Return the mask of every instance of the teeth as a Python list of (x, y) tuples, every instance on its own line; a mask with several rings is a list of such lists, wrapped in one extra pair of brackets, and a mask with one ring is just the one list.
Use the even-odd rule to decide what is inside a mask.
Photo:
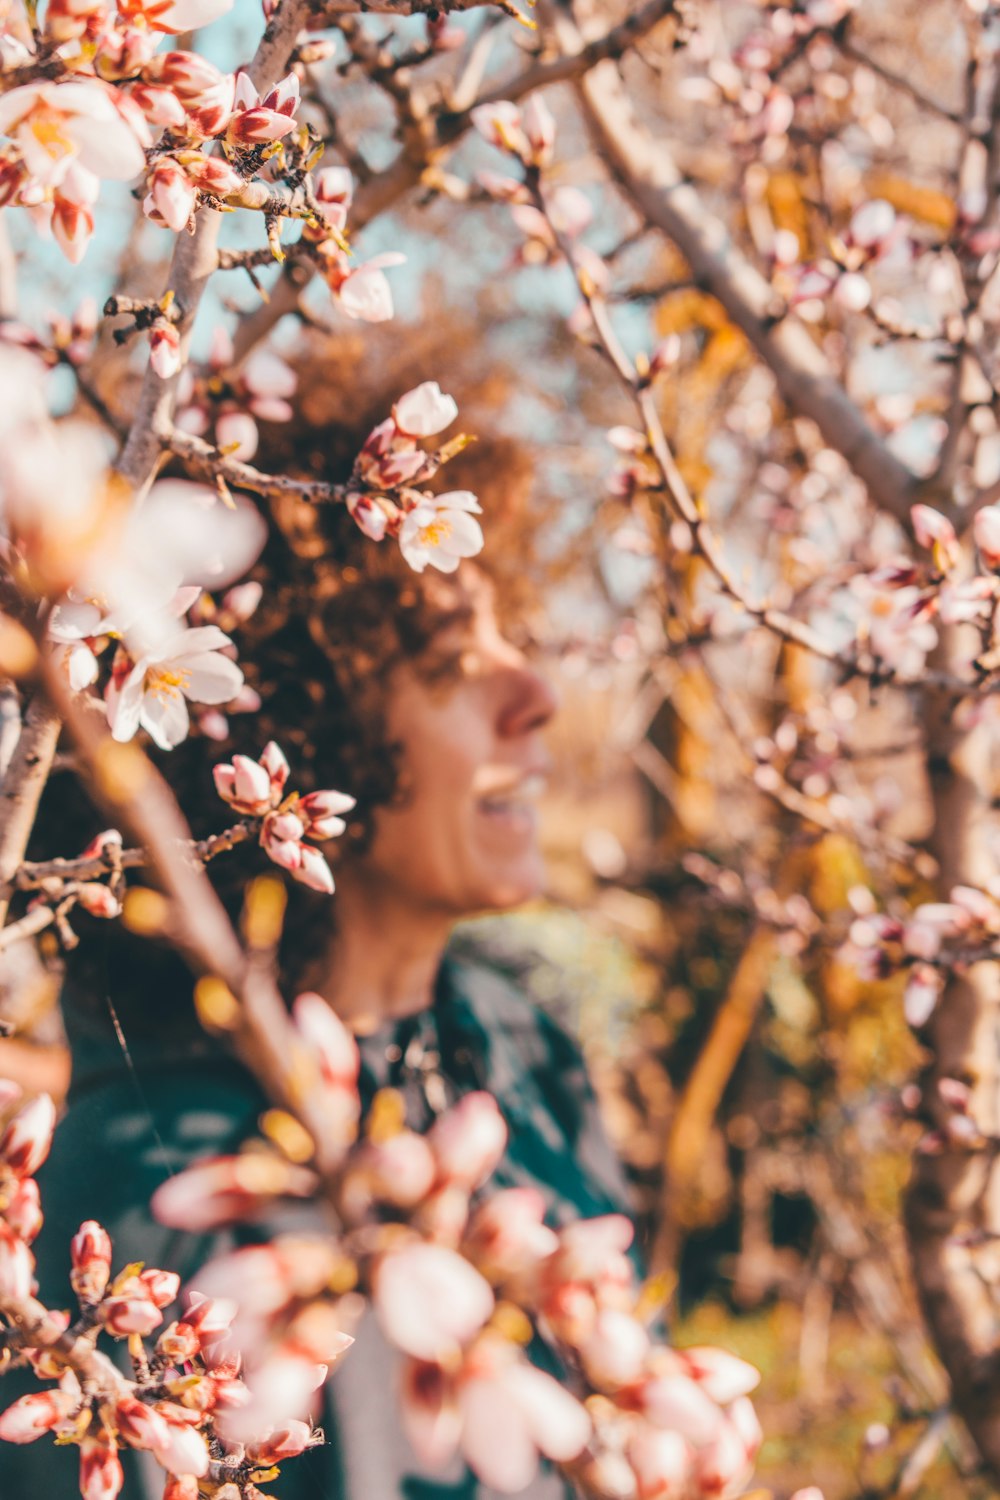
[(511, 789), (482, 797), (479, 802), (484, 809), (491, 811), (502, 811), (537, 801), (544, 793), (546, 786), (546, 778), (539, 774), (533, 774), (526, 777)]

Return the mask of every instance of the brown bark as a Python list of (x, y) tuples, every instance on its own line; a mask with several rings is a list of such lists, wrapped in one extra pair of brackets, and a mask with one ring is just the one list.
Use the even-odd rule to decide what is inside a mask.
[[(996, 1026), (1000, 991), (1000, 969), (994, 963), (977, 965), (950, 982), (928, 1029), (933, 1057), (923, 1076), (925, 1110), (933, 1123), (945, 1127), (948, 1119), (937, 1090), (938, 1080), (951, 1077), (967, 1083), (972, 1091), (970, 1113), (984, 1138), (977, 1148), (947, 1148), (940, 1154), (916, 1154), (906, 1205), (906, 1217), (916, 1282), (934, 1342), (952, 1383), (954, 1404), (969, 1428), (981, 1454), (996, 1478), (1000, 1478), (1000, 1367), (996, 1288), (996, 1236), (1000, 1234), (1000, 1176), (994, 1142), (1000, 1128), (997, 1089), (1000, 1059)], [(980, 884), (995, 871), (987, 840), (990, 811), (990, 729), (984, 724), (964, 733), (956, 727), (947, 704), (930, 703), (928, 761), (935, 817), (931, 846), (940, 867), (942, 896), (955, 884)], [(959, 632), (953, 630), (942, 649), (954, 658), (959, 648)]]
[[(30, 704), (15, 748), (0, 787), (0, 889), (7, 884), (22, 861), (59, 738), (60, 722), (45, 698), (39, 694)], [(0, 927), (6, 917), (8, 897), (0, 893)]]

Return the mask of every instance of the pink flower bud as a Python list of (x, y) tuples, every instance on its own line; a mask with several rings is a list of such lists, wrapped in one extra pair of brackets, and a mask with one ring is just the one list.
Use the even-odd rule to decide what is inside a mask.
[(437, 1159), (440, 1176), (444, 1179), (474, 1189), (481, 1185), (493, 1172), (503, 1155), (507, 1140), (507, 1126), (493, 1097), (485, 1092), (474, 1092), (466, 1095), (438, 1119), (427, 1137)]
[(641, 1324), (629, 1314), (611, 1309), (602, 1309), (598, 1313), (595, 1325), (580, 1349), (582, 1361), (589, 1378), (601, 1389), (615, 1389), (632, 1384), (641, 1377), (650, 1348), (649, 1338)]
[(95, 1221), (85, 1221), (71, 1241), (70, 1248), (72, 1266), (70, 1278), (73, 1291), (82, 1302), (98, 1302), (103, 1295), (109, 1279), (112, 1256), (112, 1246), (110, 1238), (102, 1226)]
[(471, 111), (471, 118), (474, 126), (489, 144), (523, 157), (529, 154), (528, 142), (521, 127), (521, 113), (516, 104), (505, 100), (501, 100), (478, 106)]
[(760, 1384), (760, 1373), (753, 1365), (720, 1349), (707, 1346), (697, 1346), (678, 1351), (691, 1376), (702, 1388), (711, 1399), (725, 1406), (755, 1389)]
[(249, 462), (255, 455), (259, 442), (259, 431), (253, 417), (246, 412), (230, 411), (219, 416), (216, 422), (215, 433), (216, 443), (221, 451), (241, 462)]
[(40, 1205), (40, 1196), (37, 1182), (32, 1178), (25, 1178), (18, 1183), (7, 1205), (4, 1216), (8, 1225), (16, 1235), (28, 1245), (35, 1239), (44, 1221)]
[(235, 809), (247, 815), (263, 815), (272, 807), (271, 780), (264, 766), (241, 755), (234, 755), (232, 765), (221, 764), (213, 767), (213, 777), (218, 794)]
[(76, 898), (80, 907), (92, 916), (104, 919), (111, 919), (121, 915), (122, 903), (113, 893), (108, 886), (101, 882), (84, 882), (76, 888)]
[[(254, 580), (231, 587), (225, 594), (222, 601), (223, 608), (242, 623), (253, 616), (263, 596), (263, 586)], [(270, 745), (261, 757), (261, 763), (267, 768), (266, 758)], [(277, 751), (285, 765), (285, 777), (287, 778), (288, 768), (283, 756), (279, 750)]]
[(0, 1157), (17, 1177), (32, 1177), (48, 1156), (56, 1119), (55, 1105), (48, 1094), (40, 1094), (11, 1119), (0, 1141)]
[(108, 1298), (101, 1306), (101, 1315), (104, 1325), (111, 1334), (121, 1337), (137, 1333), (145, 1335), (150, 1333), (163, 1322), (161, 1311), (147, 1297), (122, 1295)]
[(933, 550), (936, 565), (943, 571), (949, 571), (960, 560), (961, 551), (953, 525), (946, 517), (930, 506), (918, 504), (911, 508), (911, 516), (917, 541), (922, 546)]
[(14, 1235), (4, 1221), (0, 1220), (0, 1296), (16, 1300), (27, 1298), (32, 1293), (34, 1263), (33, 1256), (25, 1243)]
[(34, 1441), (63, 1421), (80, 1404), (76, 1397), (60, 1390), (44, 1390), (26, 1395), (15, 1402), (0, 1415), (0, 1439), (15, 1444), (26, 1444)]
[[(177, 1476), (185, 1475), (204, 1476), (208, 1470), (210, 1459), (209, 1451), (204, 1437), (189, 1424), (190, 1419), (199, 1420), (197, 1414), (187, 1412), (171, 1404), (163, 1403), (159, 1411), (165, 1416), (166, 1438), (153, 1449), (158, 1460), (169, 1472)], [(177, 1420), (171, 1420), (176, 1412)]]
[(544, 1224), (545, 1202), (543, 1195), (534, 1188), (507, 1189), (491, 1194), (477, 1209), (466, 1240), (466, 1250), (491, 1281), (500, 1281), (531, 1269), (558, 1249), (559, 1242), (555, 1232)]
[(150, 1405), (128, 1394), (117, 1401), (115, 1409), (115, 1423), (119, 1436), (133, 1448), (155, 1450), (165, 1445), (169, 1437), (167, 1425), (163, 1417)]
[(457, 404), (453, 397), (442, 393), (437, 382), (428, 381), (409, 391), (399, 398), (392, 410), (392, 416), (399, 431), (416, 438), (425, 438), (439, 433), (456, 419), (458, 412)]
[(198, 1482), (194, 1475), (171, 1476), (164, 1489), (163, 1500), (199, 1500), (199, 1489)]
[(200, 1351), (200, 1339), (197, 1331), (185, 1322), (176, 1322), (169, 1325), (159, 1336), (156, 1346), (157, 1353), (173, 1364), (193, 1359)]
[(318, 1440), (308, 1423), (299, 1420), (291, 1419), (259, 1443), (248, 1445), (248, 1457), (262, 1466), (268, 1466), (298, 1456)]
[(521, 111), (521, 123), (531, 149), (531, 159), (534, 165), (543, 166), (550, 162), (552, 157), (556, 131), (555, 120), (544, 101), (538, 93), (533, 93), (526, 101)]
[(331, 790), (312, 792), (300, 800), (298, 807), (300, 814), (304, 815), (307, 823), (306, 836), (315, 839), (327, 839), (341, 835), (347, 826), (339, 814), (349, 811), (356, 806), (355, 799), (347, 794)]
[(184, 152), (181, 158), (188, 177), (195, 188), (213, 197), (224, 199), (239, 190), (242, 185), (242, 180), (237, 172), (221, 157), (210, 157), (201, 152)]
[(297, 1029), (316, 1056), (324, 1082), (331, 1086), (351, 1091), (355, 1090), (360, 1066), (360, 1057), (356, 1041), (337, 1016), (328, 1002), (314, 992), (303, 992), (293, 1001), (292, 1012)]
[(478, 1333), (493, 1311), (494, 1298), (487, 1282), (462, 1256), (444, 1247), (417, 1243), (386, 1255), (376, 1269), (372, 1299), (382, 1328), (392, 1343), (415, 1358), (438, 1362), (452, 1358)]
[(116, 1500), (124, 1481), (123, 1471), (117, 1455), (117, 1446), (106, 1438), (85, 1437), (80, 1444), (80, 1459), (79, 1482), (82, 1500)]
[(850, 243), (866, 249), (873, 250), (890, 235), (896, 223), (896, 214), (891, 204), (880, 198), (864, 204), (855, 211), (848, 227), (847, 236)]
[(157, 211), (167, 226), (177, 232), (185, 228), (196, 206), (197, 194), (182, 166), (171, 157), (163, 157), (155, 165), (148, 180), (149, 195)]
[(942, 979), (936, 970), (925, 964), (915, 964), (908, 977), (903, 1000), (904, 1016), (909, 1026), (917, 1031), (927, 1024), (937, 1004), (942, 988)]
[(160, 1309), (168, 1307), (177, 1297), (180, 1287), (180, 1276), (176, 1273), (152, 1268), (141, 1271), (138, 1279), (145, 1288), (150, 1300)]
[(660, 1430), (645, 1422), (640, 1424), (631, 1437), (626, 1452), (637, 1482), (639, 1500), (670, 1500), (686, 1492), (693, 1456), (690, 1446), (679, 1431)]
[(223, 82), (224, 76), (216, 66), (200, 54), (188, 51), (176, 50), (156, 55), (144, 70), (146, 78), (154, 80), (172, 91), (183, 100), (194, 101)]
[(265, 747), (260, 758), (262, 764), (269, 776), (273, 794), (277, 796), (279, 800), (289, 776), (290, 770), (287, 760), (277, 743), (270, 740)]
[(361, 531), (372, 540), (377, 542), (382, 540), (386, 533), (388, 518), (385, 510), (370, 496), (359, 494), (352, 494), (347, 497), (346, 503), (349, 512)]
[(305, 836), (305, 823), (297, 814), (289, 811), (282, 813), (275, 813), (268, 818), (266, 837), (278, 843), (284, 843), (289, 841), (298, 842)]
[(150, 364), (157, 375), (164, 380), (168, 380), (181, 369), (180, 350), (180, 336), (177, 327), (165, 319), (158, 319), (149, 329), (148, 338), (150, 349)]
[(294, 879), (310, 888), (326, 894), (332, 894), (335, 888), (333, 875), (323, 855), (317, 850), (305, 845), (300, 845), (301, 860), (297, 868), (290, 871)]
[(983, 563), (986, 568), (994, 570), (1000, 567), (1000, 505), (989, 505), (983, 507), (976, 512), (973, 523), (974, 538)]
[(139, 81), (132, 86), (131, 96), (138, 105), (149, 124), (183, 131), (187, 117), (182, 102), (172, 90)]
[[(271, 1205), (277, 1196), (305, 1197), (316, 1188), (313, 1174), (278, 1157), (262, 1153), (246, 1153), (238, 1156), (221, 1157), (200, 1162), (162, 1184), (153, 1195), (151, 1205), (154, 1216), (160, 1223), (197, 1232), (216, 1227), (231, 1221), (251, 1218)], [(184, 1318), (192, 1326), (202, 1326), (192, 1310)]]

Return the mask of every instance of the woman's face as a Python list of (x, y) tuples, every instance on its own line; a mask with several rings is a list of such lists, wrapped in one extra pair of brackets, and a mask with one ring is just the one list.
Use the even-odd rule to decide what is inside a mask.
[(410, 664), (399, 667), (391, 676), (387, 724), (391, 738), (402, 744), (403, 805), (377, 810), (373, 837), (359, 865), (397, 896), (421, 908), (456, 918), (487, 909), (503, 909), (539, 895), (544, 885), (544, 871), (539, 845), (537, 801), (551, 767), (542, 734), (556, 707), (553, 689), (500, 630), (488, 581), (473, 568), (462, 569), (461, 587), (472, 608), (471, 618), (445, 628), (433, 641), (432, 656), (455, 665), (441, 681), (430, 681)]

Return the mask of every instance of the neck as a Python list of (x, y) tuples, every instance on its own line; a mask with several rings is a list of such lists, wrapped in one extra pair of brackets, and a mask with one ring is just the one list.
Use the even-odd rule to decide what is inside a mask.
[(453, 920), (447, 913), (414, 908), (413, 902), (386, 888), (384, 881), (369, 881), (355, 869), (337, 882), (337, 929), (328, 948), (309, 977), (310, 986), (322, 993), (349, 1027), (360, 1035), (370, 1033), (388, 1022), (404, 1018), (428, 1007), (433, 1002), (435, 982)]

